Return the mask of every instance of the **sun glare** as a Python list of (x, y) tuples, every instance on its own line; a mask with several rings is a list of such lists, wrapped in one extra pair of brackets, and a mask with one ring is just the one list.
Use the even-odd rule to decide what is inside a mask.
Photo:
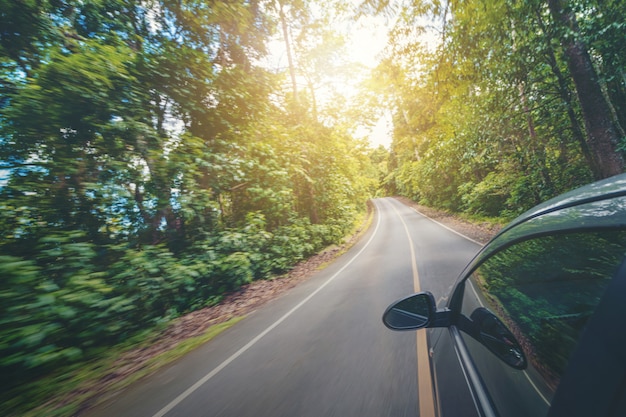
[[(340, 53), (340, 59), (344, 67), (343, 71), (333, 67), (337, 62), (329, 62), (314, 75), (322, 82), (315, 88), (315, 98), (318, 105), (322, 106), (331, 102), (337, 94), (342, 95), (349, 103), (358, 94), (360, 83), (370, 76), (369, 72), (378, 65), (380, 56), (387, 44), (388, 32), (391, 25), (388, 18), (371, 16), (363, 16), (356, 21), (350, 18), (343, 20), (335, 21), (330, 30), (342, 36), (345, 40), (345, 45)], [(390, 118), (387, 114), (368, 126), (360, 126), (353, 134), (358, 138), (367, 138), (373, 147), (381, 145), (388, 147), (391, 143), (390, 130)], [(273, 71), (287, 73), (289, 68), (288, 57), (285, 43), (282, 32), (278, 31), (275, 37), (267, 45), (269, 54), (260, 64)], [(297, 72), (296, 81), (297, 86), (300, 91), (307, 91), (311, 87), (310, 82), (296, 67)], [(319, 50), (329, 54), (329, 59), (333, 59), (333, 55), (322, 44)], [(284, 87), (290, 90), (291, 84), (286, 78)], [(294, 31), (289, 35), (293, 38), (297, 37), (298, 32)], [(292, 54), (294, 48), (292, 44)]]

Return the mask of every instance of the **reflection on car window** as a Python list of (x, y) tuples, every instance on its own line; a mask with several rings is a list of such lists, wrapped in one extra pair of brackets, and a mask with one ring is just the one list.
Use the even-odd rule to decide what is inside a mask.
[(495, 403), (502, 415), (544, 415), (570, 356), (585, 325), (592, 314), (609, 282), (617, 270), (625, 254), (626, 232), (620, 231), (548, 236), (523, 242), (502, 251), (491, 257), (477, 269), (465, 286), (462, 312), (468, 319), (477, 308), (485, 307), (499, 317), (519, 342), (528, 359), (528, 370), (516, 370), (502, 363), (475, 340), (465, 335), (464, 339)]

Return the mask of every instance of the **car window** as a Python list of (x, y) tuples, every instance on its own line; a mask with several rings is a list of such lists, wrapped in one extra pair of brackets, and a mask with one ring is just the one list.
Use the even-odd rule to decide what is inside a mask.
[[(565, 234), (541, 237), (516, 244), (489, 257), (472, 275), (460, 289), (463, 293), (462, 315), (470, 330), (479, 320), (498, 330), (495, 338), (478, 337), (479, 332), (467, 331), (462, 333), (465, 344), (500, 415), (511, 416), (541, 416), (546, 414), (561, 377), (567, 367), (569, 358), (586, 323), (591, 316), (610, 280), (616, 273), (626, 253), (626, 231), (608, 231), (604, 232)], [(498, 318), (485, 322), (486, 316)]]

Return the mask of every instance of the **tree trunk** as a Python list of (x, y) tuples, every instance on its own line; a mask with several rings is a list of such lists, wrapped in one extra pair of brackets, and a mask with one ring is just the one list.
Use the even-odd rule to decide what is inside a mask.
[(624, 161), (617, 147), (619, 137), (611, 117), (611, 110), (604, 96), (589, 54), (580, 38), (580, 32), (573, 12), (563, 9), (564, 0), (549, 0), (549, 10), (555, 21), (565, 32), (561, 31), (561, 43), (564, 48), (569, 70), (574, 81), (581, 106), (587, 134), (587, 141), (593, 157), (594, 163), (592, 169), (596, 178), (606, 178), (623, 172)]
[(290, 75), (292, 83), (293, 93), (293, 97), (294, 103), (298, 102), (296, 77), (295, 68), (293, 61), (293, 58), (291, 52), (291, 46), (289, 38), (289, 32), (286, 17), (284, 12), (283, 7), (282, 1), (279, 1), (279, 12), (285, 44), (288, 61)]
[[(529, 149), (533, 158), (529, 166), (535, 169), (533, 165), (536, 161), (537, 163), (544, 187), (551, 191), (553, 190), (553, 183), (547, 168), (545, 147), (537, 146), (538, 140), (533, 118), (527, 99), (525, 83), (521, 81), (518, 86), (521, 104), (526, 117), (529, 139)], [(541, 196), (537, 196), (538, 204), (544, 198)]]
[[(573, 99), (571, 90), (568, 86), (568, 82), (559, 67), (556, 55), (551, 42), (553, 38), (552, 33), (546, 28), (540, 11), (535, 9), (537, 21), (544, 35), (545, 39), (546, 57), (551, 69), (557, 80), (558, 91), (559, 95), (565, 106), (574, 139), (579, 144), (581, 152), (593, 174), (595, 178), (600, 178), (601, 176), (599, 171), (595, 165), (595, 161), (585, 139), (585, 135), (574, 110)], [(563, 163), (568, 163), (565, 155), (563, 151), (561, 156)], [(561, 142), (563, 146), (566, 144)]]
[(318, 121), (317, 104), (315, 91), (313, 83), (311, 79), (307, 77), (307, 81), (309, 89), (311, 94), (312, 106), (312, 111), (313, 119), (316, 123)]

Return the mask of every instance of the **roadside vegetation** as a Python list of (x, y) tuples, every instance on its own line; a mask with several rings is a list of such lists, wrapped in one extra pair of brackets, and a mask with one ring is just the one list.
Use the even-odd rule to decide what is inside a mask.
[[(352, 8), (340, 1), (283, 1), (58, 0), (26, 1), (0, 0), (0, 313), (0, 407), (5, 415), (18, 415), (47, 401), (51, 392), (39, 387), (63, 371), (98, 361), (185, 314), (220, 303), (224, 296), (251, 282), (277, 277), (322, 249), (342, 242), (366, 212), (366, 201), (373, 196), (402, 195), (423, 205), (499, 223), (550, 197), (581, 184), (622, 172), (626, 135), (626, 42), (626, 1), (579, 0), (460, 2), (409, 2), (365, 1)], [(386, 16), (393, 24), (388, 45), (372, 74), (347, 60), (345, 23), (363, 16)], [(355, 133), (387, 112), (394, 122), (391, 147), (373, 149)], [(282, 45), (283, 65), (270, 64), (276, 43)]]
[[(218, 303), (224, 294), (252, 281), (274, 277), (327, 246), (341, 241), (352, 229), (356, 218), (365, 212), (367, 199), (376, 192), (377, 176), (366, 142), (351, 135), (360, 112), (325, 88), (326, 101), (316, 96), (323, 72), (302, 87), (283, 84), (289, 73), (312, 74), (314, 61), (300, 52), (324, 43), (330, 35), (322, 31), (324, 16), (315, 17), (303, 4), (284, 5), (253, 1), (226, 2), (101, 0), (95, 1), (1, 1), (0, 6), (0, 319), (0, 403), (4, 415), (17, 414), (45, 399), (31, 389), (42, 377), (105, 355), (109, 348), (193, 310)], [(288, 68), (274, 69), (262, 62), (268, 55), (266, 43), (281, 31), (284, 23), (297, 38), (284, 40), (295, 54)], [(340, 43), (333, 50), (319, 56), (330, 59), (342, 52)]]
[(391, 31), (389, 45), (370, 81), (372, 104), (381, 103), (393, 120), (393, 140), (387, 162), (388, 174), (381, 183), (386, 193), (403, 195), (424, 204), (456, 212), (508, 219), (549, 198), (583, 184), (623, 172), (626, 143), (626, 44), (623, 39), (626, 28), (626, 3), (622, 0), (603, 1), (587, 0), (474, 1), (470, 2), (446, 1), (391, 2), (371, 0), (365, 2), (371, 12), (396, 13), (399, 17)]

